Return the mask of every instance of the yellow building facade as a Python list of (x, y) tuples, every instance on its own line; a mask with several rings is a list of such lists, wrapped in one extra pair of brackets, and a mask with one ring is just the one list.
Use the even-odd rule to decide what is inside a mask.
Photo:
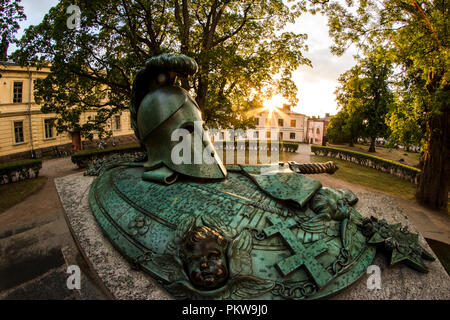
[[(34, 95), (34, 80), (46, 77), (50, 71), (49, 68), (41, 69), (22, 67), (13, 64), (0, 62), (0, 161), (17, 158), (30, 158), (32, 149), (36, 156), (40, 157), (43, 152), (50, 150), (55, 146), (67, 145), (71, 145), (72, 141), (72, 137), (70, 133), (57, 134), (56, 130), (52, 125), (50, 120), (57, 116), (54, 114), (45, 114), (41, 112), (41, 106), (35, 102)], [(131, 129), (129, 111), (124, 111), (120, 114), (113, 116), (107, 128), (112, 129), (113, 137), (133, 136), (135, 132)], [(87, 121), (90, 114), (83, 114), (81, 118), (81, 122)]]

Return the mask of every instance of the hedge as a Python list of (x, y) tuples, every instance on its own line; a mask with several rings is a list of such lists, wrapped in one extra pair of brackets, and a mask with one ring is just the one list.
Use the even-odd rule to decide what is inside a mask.
[[(99, 159), (103, 159), (112, 154), (135, 154), (139, 153), (143, 151), (142, 147), (138, 144), (133, 144), (131, 145), (127, 145), (102, 149), (96, 149), (81, 151), (76, 153), (71, 156), (71, 161), (75, 164), (80, 168), (87, 168), (89, 163), (91, 163)], [(289, 151), (294, 152), (298, 149), (299, 143), (295, 142), (280, 142), (281, 148), (287, 148)], [(213, 143), (216, 148), (221, 144), (223, 149), (226, 145), (226, 141), (214, 141)], [(245, 146), (247, 150), (249, 146), (249, 141), (245, 141)], [(268, 148), (272, 148), (271, 147), (270, 139), (266, 144)], [(236, 149), (237, 142), (234, 142), (234, 146)], [(250, 141), (253, 142), (259, 142), (257, 141)]]
[[(296, 152), (299, 146), (299, 142), (288, 142), (282, 141), (278, 143), (281, 148), (285, 148), (292, 152)], [(251, 143), (255, 143), (258, 147), (261, 142), (265, 143), (265, 146), (271, 148), (271, 140), (256, 140), (252, 141), (250, 141)], [(213, 143), (216, 148), (221, 144), (223, 149), (226, 145), (227, 141), (219, 140), (213, 142)], [(244, 141), (234, 141), (234, 148), (236, 148), (238, 142), (243, 143), (241, 142), (245, 142), (245, 148), (248, 149), (249, 147), (249, 142), (248, 140)], [(230, 143), (229, 140), (228, 143)]]
[(0, 163), (0, 184), (4, 184), (38, 177), (39, 171), (42, 167), (42, 160), (24, 160), (18, 161), (4, 163)]
[(110, 147), (105, 149), (97, 149), (87, 150), (81, 151), (76, 153), (71, 156), (71, 161), (79, 167), (82, 168), (86, 168), (88, 164), (98, 159), (102, 159), (112, 154), (123, 154), (132, 153), (130, 154), (138, 153), (143, 151), (142, 147), (138, 144), (133, 144), (131, 145), (126, 145), (114, 147)]
[[(411, 181), (412, 182), (417, 183), (418, 176), (421, 172), (421, 170), (413, 167), (402, 164), (398, 162), (386, 159), (368, 154), (339, 148), (313, 145), (311, 147), (311, 151), (316, 154), (329, 156), (371, 167), (384, 172), (388, 172), (392, 174)], [(351, 156), (350, 160), (347, 159)]]

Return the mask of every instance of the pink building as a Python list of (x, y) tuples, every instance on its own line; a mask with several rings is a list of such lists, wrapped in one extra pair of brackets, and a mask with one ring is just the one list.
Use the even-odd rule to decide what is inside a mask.
[(328, 125), (330, 114), (329, 116), (328, 112), (324, 118), (314, 117), (308, 119), (307, 124), (307, 139), (308, 143), (318, 145), (323, 145), (324, 139), (326, 135), (326, 129)]

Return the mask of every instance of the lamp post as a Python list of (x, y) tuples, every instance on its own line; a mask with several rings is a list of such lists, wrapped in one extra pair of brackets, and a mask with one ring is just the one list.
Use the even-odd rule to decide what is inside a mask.
[(31, 99), (32, 95), (31, 91), (32, 83), (32, 75), (29, 64), (27, 64), (27, 70), (29, 79), (28, 90), (28, 112), (29, 128), (30, 146), (31, 158), (35, 159), (34, 158), (36, 157), (33, 146), (32, 128), (31, 113)]

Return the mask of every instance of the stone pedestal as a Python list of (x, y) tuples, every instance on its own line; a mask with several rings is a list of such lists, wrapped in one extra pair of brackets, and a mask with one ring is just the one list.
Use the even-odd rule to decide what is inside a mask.
[[(118, 299), (172, 299), (169, 294), (148, 275), (143, 272), (133, 270), (130, 265), (111, 244), (103, 234), (93, 215), (90, 210), (88, 198), (90, 186), (94, 178), (83, 176), (83, 172), (55, 179), (56, 186), (73, 235), (88, 264), (97, 274), (108, 290)], [(387, 258), (378, 253), (373, 264), (379, 266), (381, 273), (381, 289), (368, 290), (367, 285), (368, 275), (363, 275), (359, 281), (332, 298), (342, 300), (350, 300), (361, 299), (367, 300), (424, 299), (450, 299), (450, 278), (439, 261), (426, 262), (429, 269), (429, 274), (419, 273), (403, 265), (388, 266)], [(386, 219), (388, 223), (401, 223), (408, 226), (412, 232), (418, 233), (417, 229), (410, 222), (394, 198), (383, 195), (370, 193), (356, 193), (360, 200), (355, 207), (362, 215)], [(420, 234), (420, 244), (431, 253), (432, 253), (424, 238)]]

